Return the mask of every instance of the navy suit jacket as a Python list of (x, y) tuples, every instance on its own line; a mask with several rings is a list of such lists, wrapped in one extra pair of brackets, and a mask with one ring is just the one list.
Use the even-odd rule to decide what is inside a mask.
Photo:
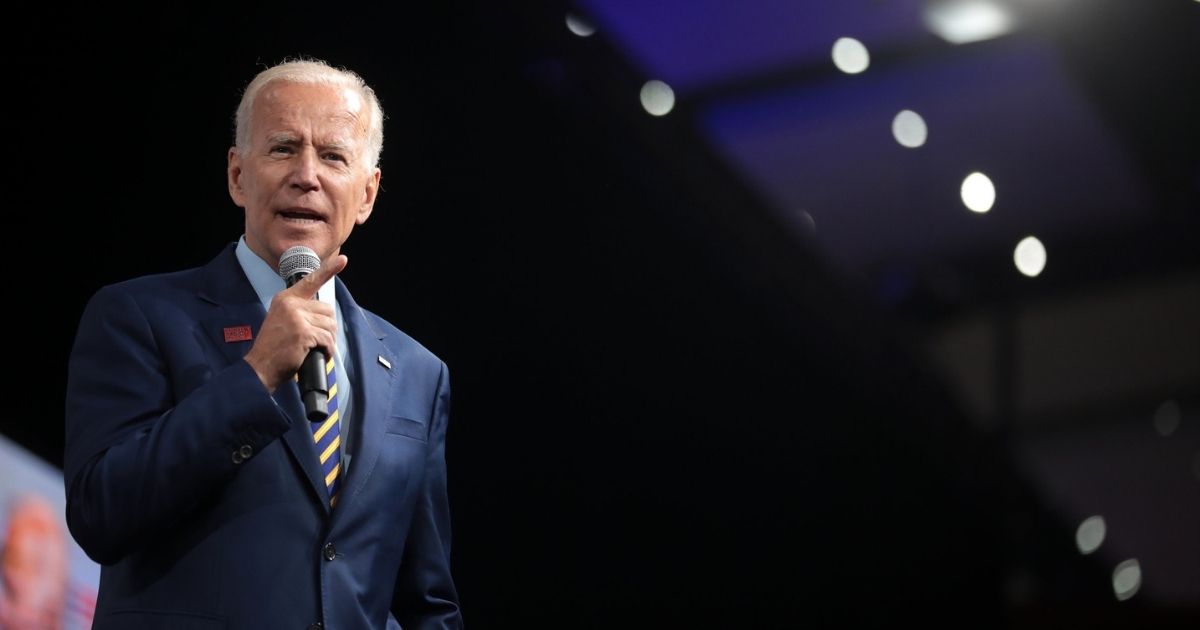
[(270, 395), (243, 358), (253, 341), (236, 341), (238, 327), (248, 326), (256, 336), (266, 313), (229, 247), (205, 267), (127, 281), (100, 289), (85, 309), (70, 360), (66, 409), (65, 475), (68, 523), (74, 538), (102, 567), (94, 628), (297, 628), (440, 628), (461, 627), (456, 591), (449, 570), (450, 531), (444, 452), (450, 390), (445, 363), (387, 322), (358, 306), (339, 279), (335, 284), (354, 358), (353, 456), (336, 508), (331, 510), (312, 438), (295, 382), (287, 382)]

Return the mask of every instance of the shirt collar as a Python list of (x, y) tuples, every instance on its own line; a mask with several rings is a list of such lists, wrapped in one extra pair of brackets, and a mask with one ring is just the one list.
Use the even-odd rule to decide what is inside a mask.
[[(284, 280), (263, 260), (249, 248), (243, 235), (239, 240), (236, 249), (236, 257), (243, 271), (253, 287), (265, 310), (269, 310), (272, 299), (278, 292), (283, 291), (286, 287)], [(318, 289), (318, 299), (334, 307), (336, 313), (335, 282), (332, 278)]]

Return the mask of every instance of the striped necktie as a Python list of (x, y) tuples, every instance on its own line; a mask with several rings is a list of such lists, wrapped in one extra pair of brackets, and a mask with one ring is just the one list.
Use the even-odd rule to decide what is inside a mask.
[(337, 374), (333, 357), (327, 361), (326, 368), (328, 391), (327, 420), (311, 423), (313, 435), (330, 500), (331, 508), (336, 505), (341, 482), (340, 442)]

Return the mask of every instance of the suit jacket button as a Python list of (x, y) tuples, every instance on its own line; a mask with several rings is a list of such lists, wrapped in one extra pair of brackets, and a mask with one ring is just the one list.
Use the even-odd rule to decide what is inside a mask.
[(243, 460), (248, 459), (253, 455), (253, 449), (250, 445), (246, 444), (239, 447), (238, 452), (242, 455)]
[(307, 627), (307, 630), (322, 630), (324, 625), (320, 622), (314, 622)]
[(234, 450), (231, 457), (232, 461), (235, 465), (241, 464), (245, 459), (240, 450)]
[(335, 559), (336, 555), (336, 549), (333, 543), (327, 543), (323, 549), (323, 556), (327, 561), (331, 561)]

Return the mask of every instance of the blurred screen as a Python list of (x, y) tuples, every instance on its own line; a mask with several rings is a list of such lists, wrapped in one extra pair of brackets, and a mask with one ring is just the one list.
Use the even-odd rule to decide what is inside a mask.
[(100, 567), (85, 555), (69, 534), (65, 520), (65, 499), (62, 472), (0, 435), (0, 629), (9, 630), (55, 629), (72, 630), (90, 628), (95, 606)]

